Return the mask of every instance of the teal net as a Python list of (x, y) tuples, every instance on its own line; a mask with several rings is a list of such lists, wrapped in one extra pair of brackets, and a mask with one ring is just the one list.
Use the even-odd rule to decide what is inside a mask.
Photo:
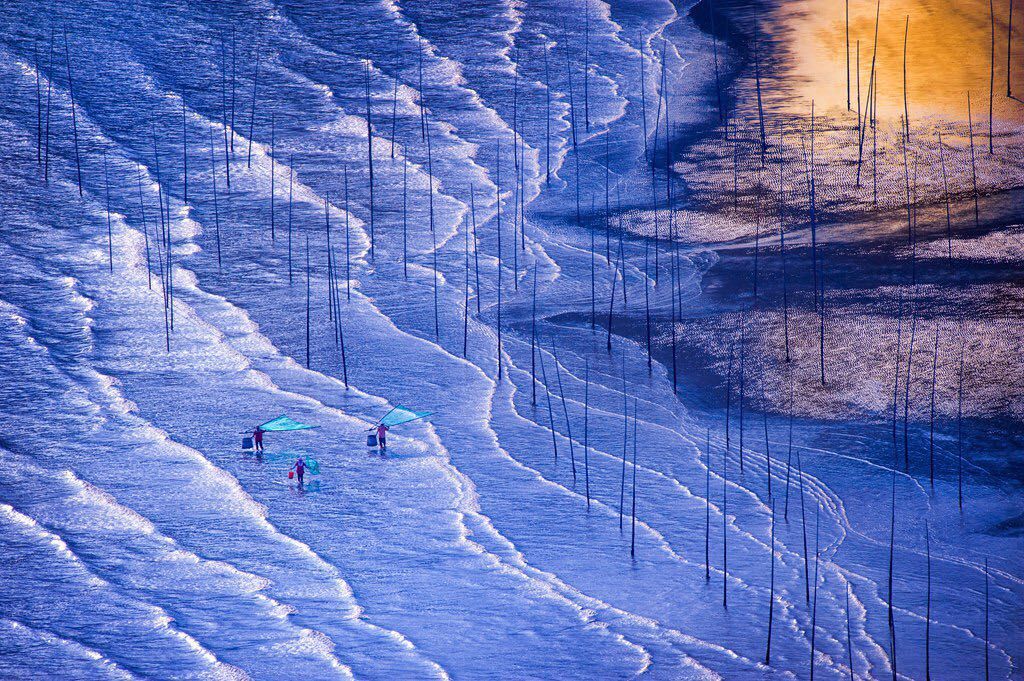
[(311, 429), (317, 426), (308, 425), (294, 420), (285, 415), (282, 415), (278, 417), (260, 425), (259, 428), (264, 431), (272, 432), (293, 431)]
[(381, 419), (380, 423), (390, 428), (390, 427), (426, 417), (432, 415), (434, 412), (426, 411), (418, 412), (402, 406), (396, 406)]

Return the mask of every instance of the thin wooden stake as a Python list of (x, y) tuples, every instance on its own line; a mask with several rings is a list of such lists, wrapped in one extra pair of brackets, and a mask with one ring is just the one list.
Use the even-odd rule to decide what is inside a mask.
[(289, 157), (289, 192), (287, 216), (287, 234), (288, 268), (288, 276), (289, 286), (293, 281), (292, 235), (293, 233), (293, 193), (294, 171), (294, 161), (291, 155)]
[(974, 201), (974, 205), (975, 227), (978, 228), (979, 224), (979, 196), (977, 182), (977, 178), (975, 156), (975, 147), (973, 137), (973, 125), (971, 107), (970, 91), (968, 89), (967, 96), (969, 131), (969, 135), (971, 159), (972, 190)]
[(551, 349), (556, 371), (556, 378), (559, 391), (559, 395), (563, 410), (563, 414), (565, 419), (570, 452), (571, 467), (573, 479), (574, 486), (576, 482), (576, 467), (574, 453), (574, 446), (570, 420), (564, 393), (561, 376), (560, 365), (557, 354), (557, 349), (553, 340), (552, 342)]
[(805, 600), (810, 605), (809, 570), (809, 560), (806, 521), (804, 495), (804, 477), (800, 451), (798, 448), (797, 453), (797, 472), (800, 502), (801, 521), (802, 529), (802, 537), (804, 554)]
[(470, 272), (469, 259), (469, 231), (466, 217), (464, 215), (463, 220), (463, 227), (465, 243), (464, 256), (464, 270), (465, 274), (464, 289), (464, 304), (463, 327), (463, 358), (467, 357), (468, 349), (468, 327)]
[(147, 279), (148, 289), (152, 291), (152, 282), (151, 253), (147, 222), (145, 214), (145, 205), (143, 192), (142, 173), (142, 169), (141, 164), (137, 162), (137, 171), (138, 185), (140, 204), (140, 211), (145, 243), (147, 271)]
[(475, 190), (472, 184), (470, 186), (470, 199), (474, 261), (475, 277), (475, 286), (477, 314), (481, 314), (481, 303), (482, 293), (480, 276), (478, 239), (477, 238), (477, 228), (475, 214)]
[(551, 171), (551, 102), (550, 76), (548, 53), (550, 49), (546, 44), (543, 49), (543, 56), (545, 79), (545, 96), (546, 100), (545, 117), (546, 130), (545, 135), (545, 180), (546, 184), (550, 185)]
[(585, 361), (585, 381), (584, 404), (584, 417), (583, 434), (584, 456), (585, 480), (585, 490), (588, 512), (590, 508), (589, 462), (589, 357)]
[(710, 427), (706, 432), (706, 487), (705, 491), (706, 511), (705, 518), (706, 522), (705, 531), (705, 574), (706, 582), (710, 582), (710, 484), (711, 456), (710, 433)]
[(344, 167), (344, 199), (345, 221), (345, 241), (346, 263), (345, 278), (346, 276), (346, 300), (351, 301), (351, 274), (350, 267), (351, 263), (350, 250), (350, 221), (349, 198), (349, 185), (348, 181), (347, 164)]
[(935, 402), (937, 375), (937, 364), (939, 331), (936, 327), (933, 349), (933, 364), (931, 392), (930, 400), (929, 439), (929, 469), (930, 485), (934, 491), (935, 465)]
[(210, 152), (211, 174), (211, 181), (213, 198), (215, 227), (216, 247), (218, 266), (218, 272), (222, 272), (221, 234), (219, 220), (219, 212), (216, 177), (217, 171), (216, 165), (215, 138), (212, 126), (210, 129)]
[(83, 197), (81, 166), (77, 130), (77, 122), (76, 111), (69, 45), (67, 28), (64, 28), (64, 41), (66, 61), (66, 65), (69, 87), (69, 93), (73, 127), (73, 137), (75, 154), (78, 188), (80, 197)]
[(820, 504), (816, 504), (816, 509), (815, 518), (816, 522), (815, 531), (815, 557), (814, 580), (814, 595), (812, 608), (811, 635), (810, 672), (809, 676), (811, 681), (813, 681), (815, 673), (815, 657), (816, 649), (815, 645), (817, 628), (816, 623), (817, 602), (819, 578), (818, 579), (819, 567), (819, 522)]
[(993, 155), (993, 119), (994, 97), (995, 63), (995, 30), (994, 7), (993, 0), (989, 0), (990, 7), (991, 27), (991, 55), (990, 78), (989, 124), (989, 153)]
[(932, 600), (931, 595), (932, 575), (930, 549), (930, 534), (929, 527), (926, 520), (926, 558), (927, 562), (926, 573), (926, 602), (925, 633), (925, 663), (926, 681), (931, 681), (930, 664), (930, 656), (931, 608), (931, 604)]
[(538, 276), (538, 265), (535, 261), (534, 268), (531, 314), (531, 340), (530, 344), (531, 350), (531, 405), (536, 405), (536, 348), (537, 344), (536, 321), (537, 278)]
[(276, 145), (275, 116), (273, 112), (271, 114), (271, 134), (270, 157), (271, 170), (270, 171), (270, 220), (272, 243), (276, 241), (275, 209), (276, 189), (276, 158), (275, 149)]
[(850, 63), (850, 48), (849, 25), (849, 0), (845, 0), (845, 33), (846, 51), (846, 90), (847, 110), (851, 111), (851, 86)]
[(308, 234), (305, 239), (306, 267), (306, 315), (305, 328), (306, 350), (306, 368), (311, 369), (311, 276), (309, 240)]
[(637, 404), (638, 400), (634, 396), (633, 431), (633, 447), (632, 470), (631, 499), (631, 541), (630, 554), (631, 558), (635, 558), (636, 530), (636, 491), (638, 438), (637, 433)]
[(958, 507), (962, 513), (963, 508), (963, 431), (962, 427), (963, 403), (964, 365), (966, 343), (964, 338), (961, 338), (961, 347), (958, 382), (957, 409), (958, 473)]
[(624, 494), (625, 488), (625, 481), (626, 461), (628, 453), (629, 417), (627, 384), (626, 383), (625, 360), (624, 357), (622, 361), (623, 393), (623, 416), (624, 420), (623, 431), (623, 445), (621, 467), (619, 508), (619, 529), (621, 534), (623, 527)]
[[(371, 111), (369, 61), (365, 59), (364, 64), (365, 106), (367, 142), (367, 151), (369, 182), (369, 204), (370, 226), (370, 260), (374, 260), (375, 254), (375, 190), (372, 141), (373, 137)], [(431, 202), (432, 200), (432, 179), (431, 181)], [(428, 139), (428, 151), (429, 149), (429, 137)]]
[(109, 177), (108, 175), (106, 150), (104, 148), (102, 157), (103, 157), (104, 182), (105, 186), (106, 210), (106, 219), (108, 235), (108, 247), (109, 269), (111, 275), (114, 271), (113, 264), (112, 235), (112, 229), (110, 209), (110, 198)]
[(772, 499), (771, 538), (769, 547), (770, 563), (770, 583), (769, 606), (766, 649), (765, 660), (765, 665), (770, 665), (770, 660), (772, 629), (774, 609), (775, 579), (775, 557), (774, 553), (776, 524), (775, 520), (776, 516), (776, 504)]
[[(547, 409), (549, 420), (549, 428), (552, 435), (553, 454), (555, 464), (557, 464), (558, 458), (557, 438), (553, 415), (553, 410), (551, 402), (551, 393), (546, 376), (546, 367), (543, 355), (543, 350), (539, 348), (539, 355), (541, 367), (541, 374), (544, 385), (547, 405)], [(620, 519), (620, 530), (621, 528), (621, 517)]]
[(49, 151), (50, 129), (51, 110), (53, 75), (53, 48), (54, 42), (55, 30), (51, 25), (51, 31), (49, 51), (49, 65), (47, 71), (47, 93), (45, 143), (44, 164), (44, 181), (47, 185), (49, 181)]
[(259, 74), (262, 54), (259, 48), (259, 31), (257, 31), (256, 40), (256, 59), (253, 83), (253, 89), (250, 118), (250, 126), (248, 139), (247, 158), (247, 168), (251, 168), (251, 161), (254, 127), (256, 112), (257, 93)]

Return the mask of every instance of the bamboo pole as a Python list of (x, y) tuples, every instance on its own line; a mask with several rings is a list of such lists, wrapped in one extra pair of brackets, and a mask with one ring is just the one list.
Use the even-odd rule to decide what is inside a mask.
[(142, 178), (142, 169), (141, 164), (137, 162), (137, 173), (141, 220), (142, 224), (145, 244), (148, 289), (152, 290), (151, 250), (150, 245), (147, 222), (145, 214), (145, 207)]
[(104, 149), (102, 153), (104, 177), (106, 214), (106, 221), (108, 236), (108, 248), (109, 270), (112, 275), (114, 270), (113, 265), (112, 228), (110, 206), (110, 192), (106, 150)]
[(475, 214), (475, 189), (471, 182), (470, 189), (470, 203), (471, 211), (472, 231), (475, 277), (475, 286), (477, 314), (481, 314), (481, 303), (482, 293), (480, 277), (479, 258), (479, 243), (477, 237), (477, 228)]
[(275, 116), (273, 112), (271, 114), (271, 134), (270, 157), (271, 170), (270, 171), (270, 219), (272, 243), (276, 241), (275, 209), (276, 187), (276, 155), (275, 151), (276, 143)]
[(259, 74), (262, 54), (259, 48), (259, 41), (260, 35), (258, 29), (256, 37), (256, 58), (253, 85), (253, 89), (250, 119), (250, 124), (248, 140), (247, 159), (247, 168), (251, 168), (251, 159), (253, 139), (254, 127), (256, 113), (257, 93)]
[(236, 103), (236, 66), (237, 62), (236, 57), (236, 46), (235, 29), (232, 25), (231, 34), (231, 69), (230, 126), (232, 133), (230, 136), (230, 149), (232, 156), (234, 153), (234, 139)]
[(727, 595), (728, 575), (728, 552), (727, 548), (728, 530), (727, 526), (728, 508), (728, 496), (727, 492), (728, 484), (728, 460), (729, 448), (727, 443), (725, 452), (723, 454), (723, 484), (722, 488), (723, 494), (722, 526), (723, 532), (723, 560), (722, 564), (723, 580), (722, 604), (724, 609), (728, 607)]
[(227, 191), (230, 192), (230, 174), (229, 137), (229, 129), (233, 137), (233, 130), (229, 128), (228, 113), (228, 104), (227, 85), (228, 79), (227, 50), (223, 33), (220, 39), (221, 73), (221, 112), (222, 134), (224, 146), (224, 155)]
[(394, 84), (393, 89), (392, 116), (391, 141), (391, 147), (390, 151), (391, 159), (394, 160), (395, 156), (397, 117), (397, 95), (399, 83), (398, 75), (404, 64), (404, 55), (400, 54), (398, 66), (393, 77)]
[(994, 97), (995, 67), (995, 30), (994, 7), (993, 0), (989, 0), (990, 7), (991, 29), (991, 55), (990, 78), (989, 118), (989, 151), (990, 155), (994, 153), (993, 144), (993, 119)]
[(931, 648), (931, 605), (932, 601), (931, 594), (932, 576), (930, 546), (930, 533), (928, 524), (926, 520), (926, 531), (925, 535), (926, 541), (926, 559), (927, 563), (926, 572), (926, 605), (925, 628), (925, 663), (926, 681), (931, 681), (931, 676), (930, 652)]
[(571, 467), (573, 479), (574, 486), (576, 482), (576, 467), (574, 453), (574, 444), (571, 427), (571, 422), (569, 416), (562, 383), (560, 365), (557, 354), (557, 349), (554, 341), (552, 339), (551, 349), (556, 372), (556, 378), (559, 391), (559, 395), (566, 424), (567, 433), (567, 437), (569, 444)]
[(770, 499), (772, 496), (772, 463), (769, 436), (768, 423), (768, 402), (765, 396), (763, 382), (762, 383), (761, 398), (763, 407), (762, 411), (765, 441), (765, 450), (767, 469), (766, 475), (767, 479), (767, 493)]
[(985, 612), (984, 631), (985, 644), (984, 651), (985, 680), (989, 681), (990, 675), (990, 633), (989, 629), (990, 617), (989, 582), (989, 575), (988, 558), (986, 557), (984, 561), (984, 571), (985, 583), (984, 587), (985, 603), (984, 614)]
[(774, 500), (772, 500), (771, 531), (771, 537), (769, 546), (770, 566), (770, 581), (769, 604), (766, 651), (764, 665), (770, 665), (770, 657), (775, 594), (775, 557), (774, 553), (776, 524), (776, 505)]
[(420, 113), (421, 133), (421, 141), (425, 141), (426, 137), (426, 107), (423, 74), (423, 54), (425, 50), (422, 38), (418, 38), (418, 84)]
[(629, 420), (628, 395), (626, 379), (625, 362), (625, 357), (622, 361), (623, 395), (623, 445), (621, 461), (620, 493), (619, 506), (619, 529), (621, 534), (623, 528), (623, 518), (626, 462), (628, 450)]
[(77, 129), (77, 120), (76, 111), (69, 45), (67, 28), (63, 32), (66, 62), (66, 66), (69, 88), (69, 94), (73, 127), (73, 138), (76, 164), (77, 182), (80, 197), (83, 196), (81, 165)]
[(904, 448), (904, 465), (905, 471), (909, 471), (909, 420), (910, 398), (910, 387), (912, 379), (912, 360), (916, 335), (917, 316), (916, 315), (916, 306), (912, 306), (911, 334), (908, 352), (907, 367), (907, 376), (904, 387), (904, 416), (903, 420)]
[(638, 421), (637, 414), (637, 399), (634, 395), (633, 432), (633, 447), (632, 470), (631, 499), (631, 539), (630, 554), (631, 558), (635, 558), (636, 536), (636, 489), (637, 467), (637, 454), (638, 446), (637, 425)]
[(961, 348), (958, 378), (957, 413), (958, 467), (957, 475), (958, 481), (958, 507), (962, 513), (963, 507), (963, 431), (962, 427), (963, 403), (964, 365), (966, 343), (963, 337), (961, 339)]
[(531, 405), (536, 405), (536, 348), (537, 344), (536, 321), (536, 312), (538, 265), (535, 261), (534, 268), (531, 314), (531, 339), (530, 343), (531, 351)]
[(291, 155), (289, 157), (289, 192), (287, 216), (287, 236), (288, 276), (289, 286), (293, 281), (292, 234), (293, 236), (293, 193), (294, 171), (294, 161)]
[(345, 273), (346, 281), (346, 300), (351, 301), (351, 279), (350, 234), (350, 220), (349, 199), (348, 166), (344, 165), (344, 199), (345, 221), (345, 234), (346, 268)]
[(641, 104), (641, 112), (643, 133), (644, 153), (645, 161), (650, 161), (650, 155), (648, 147), (648, 141), (649, 137), (647, 121), (646, 88), (645, 84), (646, 80), (645, 71), (644, 44), (642, 32), (638, 31), (638, 47), (640, 66)]
[(894, 593), (893, 589), (894, 579), (894, 547), (896, 504), (896, 494), (895, 490), (896, 476), (896, 469), (894, 465), (892, 472), (892, 492), (890, 522), (890, 540), (888, 570), (888, 595), (887, 599), (888, 615), (888, 624), (890, 643), (890, 664), (893, 681), (897, 681), (896, 634), (894, 612)]
[(503, 261), (501, 216), (501, 160), (500, 139), (496, 143), (496, 185), (495, 189), (497, 252), (497, 265), (496, 269), (497, 283), (497, 321), (496, 325), (497, 347), (497, 380), (501, 382), (503, 375), (502, 348), (502, 338), (501, 329), (502, 325)]
[(732, 372), (734, 353), (734, 344), (730, 341), (727, 369), (725, 396), (726, 411), (725, 418), (726, 452), (731, 451), (730, 433), (732, 398)]
[(935, 333), (933, 349), (933, 365), (930, 404), (929, 435), (929, 475), (931, 488), (934, 490), (935, 467), (935, 400), (937, 376), (937, 364), (939, 332), (937, 327)]
[(943, 193), (945, 207), (947, 234), (947, 249), (948, 261), (951, 267), (953, 266), (952, 245), (951, 211), (950, 200), (942, 139), (941, 128), (938, 132), (938, 142)]
[(846, 98), (848, 111), (851, 111), (851, 87), (850, 62), (849, 11), (849, 0), (845, 0), (845, 37), (846, 47), (845, 51), (846, 57)]
[(583, 0), (584, 10), (584, 75), (584, 107), (585, 129), (589, 134), (590, 128), (589, 105), (589, 77), (590, 63), (589, 40), (589, 4), (587, 0)]
[[(723, 106), (719, 71), (718, 46), (717, 34), (715, 30), (714, 12), (714, 8), (712, 4), (709, 0), (708, 7), (708, 13), (710, 20), (713, 43), (713, 51), (714, 71), (719, 124), (726, 120), (723, 111)], [(728, 140), (728, 130), (726, 127), (726, 137)]]
[(50, 129), (53, 75), (53, 48), (54, 42), (55, 30), (51, 25), (51, 30), (49, 52), (49, 65), (47, 71), (47, 96), (46, 115), (45, 136), (44, 159), (44, 183), (49, 184), (49, 163)]
[(788, 372), (789, 378), (788, 429), (788, 447), (786, 471), (785, 497), (784, 512), (784, 519), (788, 524), (788, 511), (790, 492), (790, 485), (792, 466), (793, 444), (794, 418), (794, 403), (793, 394), (794, 390), (792, 372), (791, 367)]
[(550, 49), (546, 44), (543, 49), (543, 58), (545, 78), (545, 96), (546, 100), (545, 117), (546, 130), (545, 135), (545, 183), (550, 186), (551, 168), (551, 100), (550, 77), (548, 53)]
[(41, 168), (43, 163), (42, 158), (43, 135), (42, 114), (41, 69), (39, 61), (38, 46), (37, 41), (33, 40), (33, 59), (35, 75), (37, 120), (37, 133), (36, 137), (37, 145), (37, 165)]
[(311, 276), (310, 259), (309, 238), (308, 233), (305, 238), (306, 270), (305, 274), (306, 282), (306, 304), (305, 327), (306, 353), (306, 368), (311, 369), (311, 335), (310, 331), (311, 325)]
[(1010, 0), (1008, 18), (1007, 45), (1007, 97), (1013, 97), (1011, 86), (1011, 73), (1012, 61), (1011, 57), (1012, 53), (1013, 11), (1014, 1)]
[(903, 51), (903, 84), (904, 114), (904, 123), (906, 139), (909, 140), (910, 134), (910, 128), (909, 109), (907, 85), (907, 55), (909, 31), (909, 14), (906, 17), (904, 42)]
[(705, 576), (706, 582), (710, 582), (710, 482), (711, 460), (710, 427), (706, 431), (706, 443), (705, 447), (706, 457), (706, 475), (705, 504), (706, 508), (705, 519)]
[(403, 159), (402, 188), (402, 228), (403, 250), (403, 278), (408, 281), (408, 183), (407, 179), (408, 173), (408, 161)]
[(589, 469), (589, 357), (585, 361), (585, 381), (584, 404), (584, 417), (583, 434), (584, 456), (585, 482), (585, 492), (588, 512), (589, 512), (591, 499), (590, 494)]
[(971, 107), (970, 91), (968, 89), (967, 94), (967, 99), (969, 130), (970, 153), (971, 161), (972, 191), (974, 200), (974, 219), (976, 230), (979, 225), (979, 197), (977, 183), (977, 178), (975, 156), (975, 147), (973, 137), (973, 125)]
[(740, 328), (740, 357), (739, 380), (738, 410), (739, 420), (739, 457), (740, 469), (741, 475), (744, 471), (744, 433), (745, 389), (745, 313), (741, 311)]
[(797, 449), (797, 472), (800, 506), (804, 559), (803, 563), (804, 571), (805, 601), (810, 604), (809, 572), (809, 561), (806, 520), (805, 507), (804, 484), (804, 476), (802, 468), (801, 450)]
[(819, 522), (820, 504), (816, 504), (815, 521), (815, 557), (813, 598), (811, 628), (810, 676), (810, 681), (814, 680), (815, 670), (816, 636), (817, 627), (816, 622), (817, 604), (819, 577), (820, 552), (819, 551)]
[(463, 216), (463, 227), (465, 243), (464, 256), (464, 271), (465, 275), (464, 288), (463, 340), (463, 357), (466, 358), (468, 353), (468, 324), (469, 302), (470, 271), (469, 260), (469, 235), (468, 222), (465, 216)]
[[(878, 42), (878, 32), (880, 13), (880, 0), (877, 0), (876, 7), (876, 14), (874, 36), (874, 44), (872, 52), (872, 58), (867, 93), (868, 106), (864, 108), (871, 110), (867, 117), (871, 122), (872, 129), (874, 132), (874, 109), (872, 104), (875, 91), (877, 89), (876, 82), (876, 66)], [(861, 164), (863, 156), (863, 148), (867, 125), (861, 125), (858, 144), (858, 160), (856, 186), (860, 187), (861, 168)]]
[[(551, 402), (551, 393), (546, 376), (546, 367), (543, 355), (543, 349), (540, 347), (538, 352), (540, 361), (542, 380), (544, 384), (549, 422), (549, 428), (551, 432), (553, 449), (554, 461), (557, 465), (558, 457), (557, 438), (553, 415), (553, 410)], [(621, 528), (621, 517), (620, 519), (620, 530)]]
[[(219, 219), (219, 211), (217, 189), (216, 176), (217, 170), (216, 165), (215, 138), (212, 126), (210, 129), (210, 150), (211, 178), (214, 212), (217, 260), (218, 264), (218, 272), (222, 272), (221, 233)], [(148, 254), (148, 242), (147, 244), (147, 256)]]
[[(372, 142), (373, 137), (370, 89), (370, 81), (369, 60), (364, 60), (364, 79), (365, 101), (368, 169), (369, 179), (369, 205), (370, 227), (370, 259), (373, 260), (375, 256), (375, 189)], [(432, 179), (430, 192), (432, 202)], [(429, 154), (429, 137), (428, 139), (428, 156)], [(433, 226), (431, 219), (431, 230)], [(430, 173), (432, 178), (432, 170)]]
[(789, 312), (788, 275), (786, 259), (785, 230), (784, 170), (784, 160), (783, 127), (779, 124), (779, 142), (778, 146), (779, 160), (779, 181), (778, 204), (779, 229), (780, 256), (782, 264), (783, 294), (783, 322), (785, 357), (787, 363), (791, 361), (789, 333)]
[(854, 681), (854, 666), (853, 659), (852, 634), (850, 612), (850, 593), (851, 589), (850, 582), (847, 580), (845, 592), (846, 599), (845, 610), (846, 625), (847, 661), (849, 677), (850, 681)]

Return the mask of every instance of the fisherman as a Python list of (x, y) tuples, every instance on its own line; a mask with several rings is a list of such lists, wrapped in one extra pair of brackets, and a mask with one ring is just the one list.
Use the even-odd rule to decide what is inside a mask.
[(383, 452), (386, 448), (386, 433), (390, 428), (382, 423), (377, 425), (377, 437), (379, 449)]
[(306, 464), (305, 465), (304, 459), (300, 456), (296, 461), (292, 468), (295, 472), (297, 476), (298, 482), (301, 485), (303, 482), (304, 473)]
[(266, 432), (262, 430), (261, 426), (257, 426), (253, 432), (253, 437), (254, 447), (256, 451), (263, 452), (263, 433)]

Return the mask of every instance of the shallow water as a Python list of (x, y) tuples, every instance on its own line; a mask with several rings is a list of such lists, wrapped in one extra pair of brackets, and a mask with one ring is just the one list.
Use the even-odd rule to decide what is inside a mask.
[[(700, 305), (700, 276), (714, 256), (697, 248), (682, 252), (632, 236), (649, 225), (646, 153), (658, 153), (658, 85), (664, 53), (680, 135), (709, 123), (710, 41), (684, 10), (665, 3), (498, 3), (453, 8), (418, 2), (350, 4), (343, 14), (313, 2), (201, 6), (86, 2), (40, 14), (33, 3), (10, 3), (1, 15), (0, 252), (6, 265), (0, 291), (0, 358), (7, 371), (0, 399), (0, 542), (15, 569), (0, 580), (0, 675), (7, 677), (302, 678), (620, 678), (642, 674), (668, 678), (805, 677), (812, 656), (809, 587), (817, 545), (816, 674), (847, 679), (846, 592), (855, 674), (865, 679), (888, 674), (889, 469), (887, 432), (866, 431), (854, 442), (829, 437), (822, 424), (800, 423), (791, 459), (786, 430), (772, 422), (769, 460), (757, 435), (739, 451), (722, 430), (724, 414), (673, 393), (669, 366), (647, 365), (642, 342), (589, 329), (606, 307), (617, 258), (625, 272), (625, 307), (635, 311), (645, 290), (660, 321), (675, 304)], [(923, 678), (922, 521), (931, 521), (933, 558), (932, 665), (974, 679), (983, 649), (982, 555), (990, 555), (990, 662), (997, 679), (1019, 674), (1014, 625), (1021, 617), (1019, 539), (985, 534), (1013, 506), (1013, 491), (979, 472), (972, 517), (957, 521), (948, 477), (933, 495), (909, 474), (895, 476), (901, 520), (894, 535), (900, 674)], [(387, 457), (364, 448), (366, 428), (395, 403), (436, 411), (431, 420), (394, 429)], [(281, 413), (318, 426), (315, 431), (268, 435), (265, 457), (239, 452), (239, 433)], [(292, 457), (313, 452), (323, 471), (300, 488), (286, 478)], [(771, 667), (763, 665), (771, 556), (776, 576)], [(67, 27), (75, 103), (73, 120), (61, 30), (50, 57), (50, 18)], [(369, 190), (364, 76), (370, 76), (374, 193)], [(532, 351), (532, 290), (536, 281), (539, 349)], [(526, 220), (515, 209), (518, 172)], [(771, 546), (772, 497), (779, 517)], [(74, 138), (82, 161), (80, 198)]]

